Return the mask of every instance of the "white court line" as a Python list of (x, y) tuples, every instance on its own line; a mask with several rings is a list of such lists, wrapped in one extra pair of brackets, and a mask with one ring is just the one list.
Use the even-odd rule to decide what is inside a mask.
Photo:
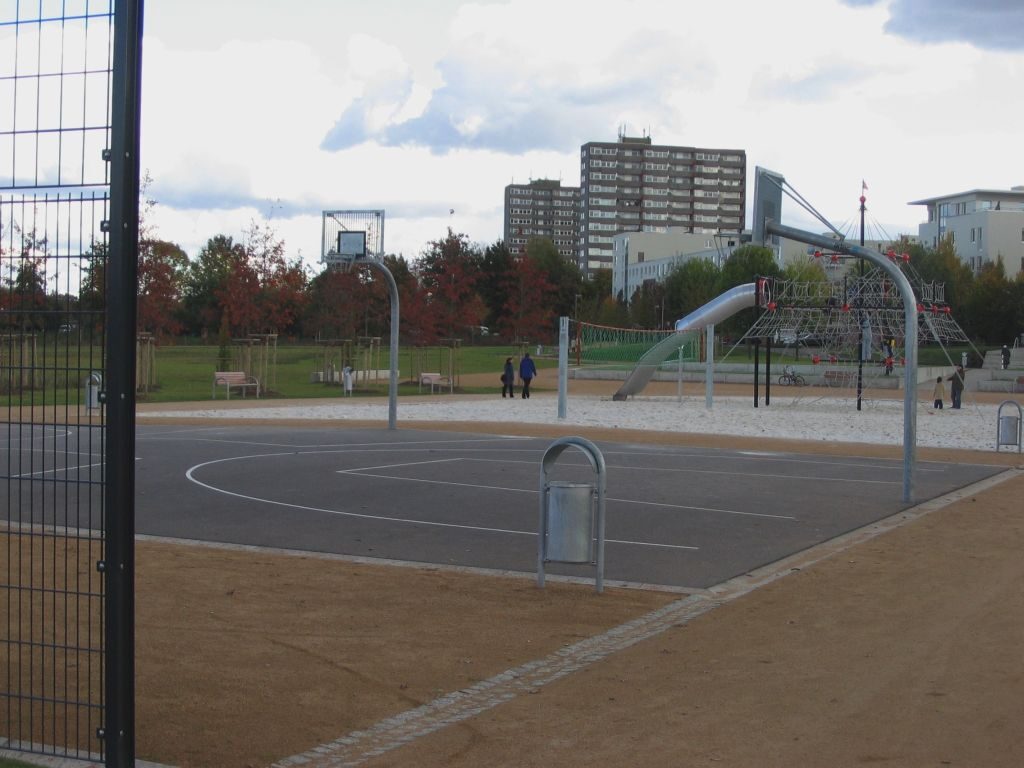
[(84, 469), (103, 466), (103, 462), (89, 464), (64, 467), (54, 468), (33, 472), (11, 475), (10, 479), (28, 478), (40, 475)]
[[(507, 534), (512, 535), (536, 537), (536, 532), (430, 521), (343, 511), (285, 502), (242, 494), (212, 486), (197, 479), (194, 475), (195, 471), (208, 466), (225, 462), (253, 458), (260, 458), (289, 455), (295, 455), (289, 452), (280, 454), (264, 454), (257, 456), (230, 457), (197, 464), (186, 471), (186, 478), (197, 485), (213, 492), (249, 501), (300, 510), (326, 513), (339, 516), (424, 526)], [(606, 543), (655, 547), (684, 550), (696, 550), (700, 547), (681, 545), (661, 544), (626, 540), (606, 539)]]
[[(389, 442), (306, 444), (299, 444), (226, 439), (176, 437), (148, 436), (140, 439), (151, 441), (183, 441), (204, 442), (234, 445), (250, 445), (268, 447), (292, 448), (296, 451), (318, 449), (334, 449), (340, 453), (358, 449), (363, 452), (395, 452), (396, 448), (422, 445), (426, 446), (456, 444), (472, 444), (510, 440), (526, 440), (535, 439), (528, 437), (502, 436), (474, 439), (403, 441)], [(428, 448), (413, 448), (409, 451), (432, 450)], [(458, 450), (453, 448), (438, 448), (435, 450)]]
[[(783, 480), (811, 480), (827, 482), (845, 482), (883, 484), (901, 484), (899, 480), (892, 481), (793, 475), (778, 475), (743, 472), (743, 477), (756, 477)], [(735, 471), (712, 470), (681, 467), (662, 467), (615, 465), (606, 465), (606, 469), (618, 469), (630, 471), (687, 473), (691, 474), (736, 475)], [(510, 464), (515, 463), (527, 464), (536, 463), (520, 460), (512, 460), (488, 459), (466, 456), (466, 460), (481, 462), (489, 462)], [(589, 468), (590, 464), (565, 462), (566, 466)]]
[[(7, 434), (9, 437), (12, 432), (16, 432), (18, 436), (16, 438), (7, 440), (7, 445), (11, 445), (21, 442), (34, 442), (38, 440), (54, 440), (64, 437), (71, 437), (73, 431), (65, 427), (62, 432), (55, 431), (59, 425), (53, 424), (7, 424)], [(37, 435), (31, 433), (23, 437), (21, 433), (25, 431), (25, 428), (32, 430), (39, 428), (41, 433)], [(45, 433), (47, 429), (54, 430), (49, 434)]]
[(340, 470), (337, 472), (349, 472), (353, 473), (374, 470), (402, 467), (452, 462), (464, 460), (459, 457), (451, 457), (453, 458), (439, 459), (426, 461), (412, 462), (356, 468), (352, 468), (347, 470)]
[[(539, 494), (539, 490), (516, 488), (438, 480), (374, 474), (356, 469), (349, 470), (336, 470), (336, 474), (350, 474), (354, 476), (430, 484), (443, 485), (520, 493)], [(700, 506), (672, 504), (668, 503), (606, 497), (606, 502), (654, 506), (676, 509), (700, 511), (775, 519), (796, 520), (796, 517), (747, 512), (736, 510), (704, 507)], [(494, 461), (493, 460), (461, 459), (463, 460)]]

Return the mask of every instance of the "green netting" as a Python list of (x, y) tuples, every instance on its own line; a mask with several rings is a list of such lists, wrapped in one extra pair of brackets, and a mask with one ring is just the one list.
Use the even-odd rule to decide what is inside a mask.
[[(674, 331), (664, 331), (613, 327), (575, 321), (570, 334), (570, 363), (578, 367), (600, 368), (610, 370), (631, 370), (650, 349), (668, 336), (676, 335)], [(689, 362), (701, 360), (700, 333), (695, 333), (680, 334), (682, 360)], [(675, 365), (678, 359), (673, 357), (665, 366)]]

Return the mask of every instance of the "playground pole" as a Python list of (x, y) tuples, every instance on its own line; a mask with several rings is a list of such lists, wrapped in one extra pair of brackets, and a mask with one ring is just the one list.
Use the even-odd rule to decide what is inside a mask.
[(372, 259), (359, 262), (382, 273), (389, 287), (391, 316), (389, 391), (388, 430), (395, 430), (397, 419), (398, 358), (399, 338), (399, 297), (397, 285), (391, 272), (383, 263)]
[(559, 344), (558, 363), (559, 367), (558, 378), (557, 418), (565, 420), (567, 412), (567, 382), (568, 352), (569, 318), (564, 316), (560, 318), (559, 331)]
[(706, 358), (705, 381), (705, 391), (706, 409), (711, 410), (713, 406), (713, 380), (714, 358), (714, 324), (708, 324), (706, 327)]
[(764, 231), (769, 234), (863, 258), (881, 268), (896, 284), (903, 300), (905, 327), (904, 427), (903, 447), (904, 452), (903, 502), (911, 502), (913, 497), (913, 474), (916, 452), (916, 416), (918, 313), (913, 287), (904, 273), (881, 253), (859, 246), (846, 245), (831, 238), (779, 224), (767, 218), (764, 222)]

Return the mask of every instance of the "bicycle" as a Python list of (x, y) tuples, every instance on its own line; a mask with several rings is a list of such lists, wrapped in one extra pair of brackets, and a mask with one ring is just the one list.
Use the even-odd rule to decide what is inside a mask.
[(781, 385), (806, 386), (806, 381), (803, 376), (795, 372), (791, 366), (784, 366), (783, 373), (779, 376), (778, 383)]

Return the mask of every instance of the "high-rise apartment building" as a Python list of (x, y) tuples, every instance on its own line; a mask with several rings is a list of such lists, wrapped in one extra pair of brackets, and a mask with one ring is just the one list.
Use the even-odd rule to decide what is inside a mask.
[(666, 232), (669, 228), (694, 234), (739, 233), (745, 228), (746, 155), (744, 150), (655, 145), (650, 137), (630, 137), (621, 134), (617, 142), (587, 142), (581, 148), (580, 218), (578, 236), (578, 264), (586, 275), (599, 268), (611, 268), (613, 258), (613, 236), (620, 232)]
[(504, 240), (513, 255), (523, 255), (530, 237), (545, 237), (551, 240), (564, 258), (573, 260), (577, 259), (578, 245), (580, 188), (563, 186), (559, 180), (537, 179), (525, 184), (512, 184), (505, 187), (504, 224)]

